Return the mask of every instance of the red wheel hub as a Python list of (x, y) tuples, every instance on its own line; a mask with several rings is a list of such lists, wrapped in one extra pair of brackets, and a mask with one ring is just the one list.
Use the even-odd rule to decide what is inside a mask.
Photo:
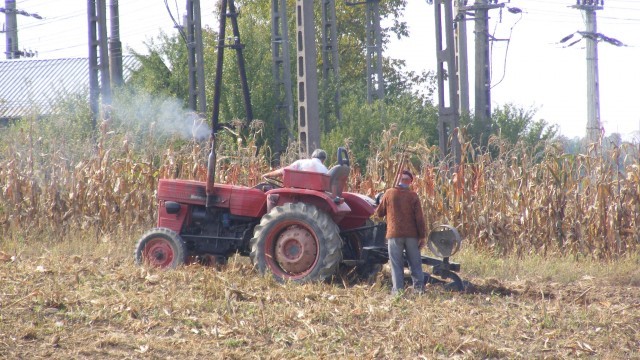
[(312, 269), (317, 259), (318, 248), (315, 237), (312, 232), (305, 228), (297, 225), (292, 225), (282, 232), (276, 240), (274, 259), (281, 269), (292, 275), (302, 274)]
[(174, 250), (169, 241), (165, 239), (161, 238), (155, 238), (148, 241), (144, 248), (143, 255), (143, 260), (147, 262), (151, 266), (163, 268), (170, 266), (173, 261), (174, 257)]

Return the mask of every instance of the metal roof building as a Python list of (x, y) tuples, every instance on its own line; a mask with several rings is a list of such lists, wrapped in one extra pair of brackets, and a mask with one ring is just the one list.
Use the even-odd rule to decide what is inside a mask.
[[(18, 119), (30, 114), (47, 115), (51, 113), (54, 103), (66, 95), (86, 94), (88, 101), (89, 79), (89, 63), (87, 58), (63, 58), (42, 60), (34, 59), (0, 61), (0, 120)], [(125, 80), (129, 78), (132, 68), (137, 67), (138, 61), (132, 56), (123, 56), (123, 76)]]

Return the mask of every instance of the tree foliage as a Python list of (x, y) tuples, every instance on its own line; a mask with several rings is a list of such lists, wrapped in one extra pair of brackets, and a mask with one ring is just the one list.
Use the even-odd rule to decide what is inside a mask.
[[(437, 132), (438, 112), (434, 102), (436, 83), (433, 72), (418, 73), (407, 71), (405, 62), (385, 53), (383, 68), (385, 84), (385, 100), (367, 104), (366, 83), (366, 41), (365, 6), (349, 6), (344, 2), (336, 2), (339, 51), (340, 84), (322, 84), (322, 74), (318, 76), (319, 82), (322, 146), (329, 149), (351, 142), (358, 159), (364, 159), (369, 141), (375, 141), (376, 135), (393, 124), (410, 139), (422, 139), (432, 145), (437, 144)], [(275, 110), (277, 102), (274, 92), (271, 51), (271, 3), (263, 0), (235, 1), (239, 12), (238, 21), (254, 117), (264, 121), (263, 134), (268, 146), (274, 137)], [(130, 83), (153, 94), (171, 95), (182, 99), (186, 106), (188, 98), (187, 48), (180, 36), (160, 34), (157, 42), (148, 43), (149, 55), (137, 54), (143, 65), (135, 74)], [(535, 109), (524, 109), (511, 104), (495, 109), (493, 116), (493, 133), (501, 136), (513, 143), (520, 139), (533, 146), (556, 135), (558, 129), (542, 119), (534, 121)], [(230, 47), (232, 40), (226, 40), (220, 109), (220, 119), (224, 122), (246, 118), (237, 63), (236, 51)], [(408, 29), (402, 18), (407, 0), (391, 0), (380, 3), (380, 13), (388, 27), (383, 29), (383, 47), (387, 45), (392, 37), (402, 38), (408, 36)], [(217, 29), (205, 28), (203, 32), (205, 65), (205, 89), (208, 101), (207, 114), (211, 113), (216, 56), (219, 49), (217, 42)], [(289, 10), (288, 17), (294, 100), (295, 109), (296, 89), (296, 68), (295, 13)], [(338, 119), (330, 108), (337, 85), (341, 94), (340, 108), (342, 119)], [(316, 37), (319, 45), (321, 41), (320, 3), (316, 1)], [(481, 131), (468, 119), (461, 122), (468, 126), (470, 137), (479, 138)], [(322, 68), (322, 51), (318, 49), (318, 69)], [(232, 36), (231, 27), (227, 19), (227, 37)], [(295, 1), (288, 0), (290, 10), (295, 9)], [(296, 129), (289, 129), (295, 138)]]

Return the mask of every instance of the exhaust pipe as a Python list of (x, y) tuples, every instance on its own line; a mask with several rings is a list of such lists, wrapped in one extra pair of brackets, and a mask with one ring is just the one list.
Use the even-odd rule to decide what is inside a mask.
[(208, 157), (207, 176), (206, 187), (206, 207), (209, 208), (213, 207), (215, 202), (214, 190), (215, 180), (216, 153), (215, 148), (215, 135), (211, 133), (210, 141), (210, 145), (211, 149), (210, 153)]

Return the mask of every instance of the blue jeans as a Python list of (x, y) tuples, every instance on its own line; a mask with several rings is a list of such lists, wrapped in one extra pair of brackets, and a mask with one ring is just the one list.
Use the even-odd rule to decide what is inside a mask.
[(406, 257), (409, 264), (414, 289), (419, 292), (424, 291), (424, 273), (422, 269), (422, 264), (420, 251), (417, 238), (388, 238), (388, 252), (391, 265), (392, 283), (392, 295), (404, 289), (404, 252), (406, 252)]

